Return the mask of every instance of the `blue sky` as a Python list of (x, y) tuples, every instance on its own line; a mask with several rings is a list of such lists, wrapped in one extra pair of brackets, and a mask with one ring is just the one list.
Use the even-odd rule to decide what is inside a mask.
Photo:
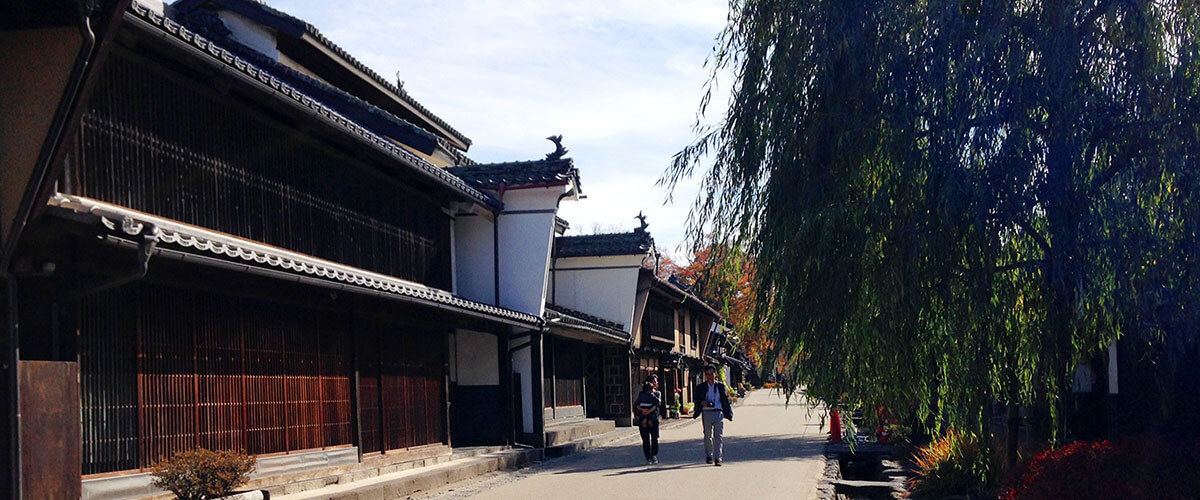
[(569, 234), (605, 229), (632, 229), (638, 211), (645, 211), (659, 248), (675, 256), (696, 188), (692, 181), (677, 190), (674, 203), (664, 206), (666, 192), (655, 184), (673, 155), (694, 137), (691, 128), (709, 71), (702, 66), (726, 20), (727, 4), (724, 0), (670, 1), (495, 1), (487, 0), (332, 2), (304, 0), (267, 0), (273, 6), (305, 20), (383, 76), (398, 74), (412, 96), (475, 141), (467, 155), (482, 162), (537, 159), (554, 148), (544, 137), (559, 133), (581, 172), (584, 200), (563, 203), (561, 215), (573, 224)]

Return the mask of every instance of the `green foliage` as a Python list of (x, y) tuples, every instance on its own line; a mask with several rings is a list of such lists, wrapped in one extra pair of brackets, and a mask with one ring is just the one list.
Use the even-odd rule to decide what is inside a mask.
[(712, 54), (713, 84), (732, 73), (730, 106), (715, 126), (697, 126), (699, 140), (679, 153), (662, 181), (668, 188), (712, 158), (690, 217), (688, 232), (696, 247), (743, 248), (756, 266), (757, 315), (795, 385), (805, 385), (807, 395), (831, 405), (916, 409), (919, 417), (982, 433), (986, 401), (1042, 404), (1054, 410), (1075, 363), (1123, 335), (1139, 338), (1150, 354), (1176, 363), (1200, 311), (1200, 130), (1200, 6), (1192, 1), (1115, 2), (1107, 1), (981, 2), (977, 0), (732, 0), (729, 21)]
[(196, 448), (191, 450), (178, 452), (152, 466), (153, 486), (172, 492), (179, 500), (202, 500), (222, 497), (230, 494), (238, 487), (247, 483), (255, 467), (255, 459), (237, 451), (212, 451), (201, 448)]

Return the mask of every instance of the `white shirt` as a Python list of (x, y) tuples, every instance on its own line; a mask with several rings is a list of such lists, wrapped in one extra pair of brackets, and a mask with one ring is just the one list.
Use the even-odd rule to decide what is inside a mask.
[(717, 383), (708, 384), (708, 391), (705, 399), (711, 404), (707, 409), (718, 410), (722, 409), (721, 399), (717, 387)]

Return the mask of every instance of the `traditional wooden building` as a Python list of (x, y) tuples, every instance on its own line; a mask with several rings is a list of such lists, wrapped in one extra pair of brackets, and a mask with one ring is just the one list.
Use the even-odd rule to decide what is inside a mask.
[[(6, 330), (2, 373), (9, 390), (4, 484), (11, 496), (127, 498), (156, 494), (144, 470), (157, 459), (193, 447), (243, 450), (258, 457), (258, 480), (267, 482), (332, 467), (379, 465), (449, 453), (453, 444), (546, 444), (547, 425), (589, 417), (629, 424), (634, 383), (641, 374), (641, 357), (630, 357), (633, 346), (652, 357), (698, 357), (704, 348), (703, 313), (687, 294), (641, 270), (654, 251), (646, 227), (624, 234), (565, 237), (559, 203), (580, 197), (579, 173), (560, 145), (542, 160), (481, 164), (466, 157), (471, 141), (400, 88), (372, 71), (302, 20), (252, 0), (137, 1), (106, 3), (88, 17), (91, 36), (78, 37), (77, 6), (45, 8), (24, 1), (1, 25), (4, 69), (30, 78), (0, 85), (10, 121), (29, 125), (0, 135), (4, 186), (0, 203)], [(676, 306), (679, 339), (662, 354), (641, 343), (642, 312), (652, 294)]]
[(681, 286), (656, 276), (653, 269), (655, 258), (654, 242), (643, 219), (640, 227), (631, 232), (558, 237), (556, 244), (550, 299), (553, 304), (569, 307), (613, 324), (628, 335), (620, 345), (614, 343), (593, 354), (591, 359), (599, 359), (603, 370), (596, 375), (604, 380), (604, 410), (595, 414), (617, 421), (621, 425), (630, 425), (633, 417), (632, 400), (645, 377), (651, 374), (658, 375), (665, 399), (670, 402), (676, 389), (680, 389), (683, 402), (690, 402), (691, 394), (686, 388), (697, 381), (712, 337), (710, 333), (720, 317), (717, 311)]
[[(619, 330), (621, 334), (594, 334), (572, 335), (561, 326), (556, 330), (560, 349), (580, 348), (590, 346), (585, 354), (585, 363), (593, 368), (583, 380), (583, 384), (596, 390), (586, 409), (586, 414), (612, 420), (619, 426), (631, 426), (633, 388), (630, 384), (630, 345), (635, 325), (638, 294), (638, 275), (644, 263), (651, 260), (654, 249), (653, 237), (643, 229), (625, 233), (561, 236), (555, 239), (548, 301), (552, 307), (577, 320), (586, 320), (594, 332)], [(555, 366), (554, 377), (573, 378), (577, 373), (568, 372), (561, 366)], [(547, 413), (565, 414), (560, 408), (547, 407)]]
[[(97, 61), (77, 115), (48, 174), (12, 254), (22, 371), (31, 398), (21, 412), (37, 416), (56, 404), (62, 420), (25, 420), (22, 436), (57, 436), (41, 446), (26, 438), (19, 455), (27, 471), (52, 470), (55, 477), (25, 477), (25, 496), (71, 484), (88, 499), (153, 494), (143, 469), (164, 456), (188, 448), (242, 449), (259, 457), (258, 478), (360, 462), (386, 463), (448, 452), (459, 427), (471, 428), (466, 439), (495, 443), (512, 441), (511, 359), (514, 338), (543, 330), (542, 294), (530, 312), (499, 296), (474, 300), (458, 292), (458, 281), (470, 268), (459, 255), (466, 218), (496, 220), (509, 206), (438, 165), (465, 162), (466, 139), (394, 86), (389, 87), (308, 25), (254, 2), (182, 2), (174, 7), (136, 2), (118, 12), (105, 57)], [(479, 429), (455, 415), (458, 399), (489, 409), (493, 425)], [(486, 391), (462, 395), (463, 372), (489, 366), (469, 382), (488, 382)], [(533, 258), (546, 269), (555, 220), (551, 213), (542, 254)], [(494, 248), (483, 259), (499, 280), (506, 276)], [(554, 199), (578, 187), (572, 166)], [(52, 467), (54, 460), (76, 461), (77, 467)]]
[(702, 368), (709, 363), (720, 364), (720, 360), (712, 356), (712, 348), (718, 326), (723, 320), (717, 311), (672, 278), (664, 279), (656, 275), (653, 269), (643, 268), (639, 274), (639, 322), (633, 336), (635, 383), (651, 374), (659, 375), (661, 392), (670, 401), (675, 391), (679, 389), (682, 404), (692, 402), (691, 387), (702, 380)]

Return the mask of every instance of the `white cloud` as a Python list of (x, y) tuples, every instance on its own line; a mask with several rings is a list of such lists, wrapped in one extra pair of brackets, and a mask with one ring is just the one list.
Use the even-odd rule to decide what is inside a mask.
[(543, 137), (560, 133), (580, 169), (586, 201), (564, 202), (562, 213), (576, 228), (617, 225), (632, 228), (637, 211), (646, 211), (658, 246), (671, 250), (681, 244), (687, 213), (696, 191), (695, 182), (682, 184), (675, 194), (675, 204), (664, 207), (665, 191), (655, 183), (675, 153), (692, 139), (691, 128), (707, 74), (703, 64), (726, 18), (727, 3), (722, 0), (686, 1), (573, 1), (525, 0), (326, 2), (272, 0), (270, 4), (305, 20), (382, 75), (400, 74), (408, 92), (475, 142), (468, 154), (479, 162), (537, 158), (552, 149)]

